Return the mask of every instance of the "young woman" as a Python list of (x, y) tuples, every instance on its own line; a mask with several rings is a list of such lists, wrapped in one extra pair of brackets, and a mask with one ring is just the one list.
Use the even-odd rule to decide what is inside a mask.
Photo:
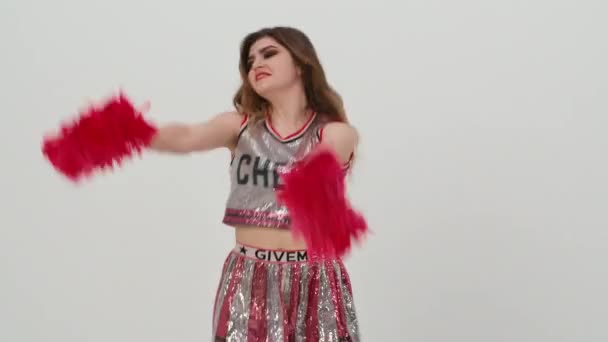
[(285, 208), (278, 203), (274, 192), (279, 180), (277, 168), (304, 156), (322, 143), (334, 151), (345, 168), (349, 168), (358, 140), (357, 131), (348, 123), (340, 98), (327, 83), (324, 72), (313, 46), (305, 34), (293, 28), (277, 27), (252, 33), (242, 41), (240, 56), (240, 70), (243, 82), (234, 99), (237, 111), (222, 113), (204, 123), (192, 126), (180, 124), (168, 125), (160, 128), (151, 145), (154, 150), (176, 153), (186, 153), (227, 147), (232, 153), (231, 172), (231, 189), (223, 222), (235, 228), (236, 246), (225, 262), (216, 298), (212, 325), (215, 341), (359, 341), (359, 331), (348, 275), (341, 260), (309, 261), (304, 241), (294, 237), (289, 230), (289, 216)]
[[(365, 221), (342, 201), (341, 179), (332, 184), (336, 174), (344, 175), (351, 166), (358, 140), (357, 132), (348, 122), (339, 95), (329, 86), (314, 48), (307, 36), (297, 29), (286, 27), (275, 27), (260, 30), (245, 37), (240, 49), (240, 69), (242, 84), (234, 98), (235, 111), (222, 113), (201, 124), (167, 124), (157, 128), (142, 122), (141, 117), (119, 114), (131, 109), (124, 102), (112, 103), (101, 112), (93, 111), (97, 119), (85, 118), (73, 129), (82, 131), (46, 142), (44, 149), (46, 156), (63, 172), (75, 178), (78, 173), (89, 172), (92, 168), (112, 164), (106, 157), (111, 149), (120, 153), (138, 141), (153, 150), (165, 153), (191, 153), (226, 147), (231, 153), (230, 173), (231, 187), (223, 222), (234, 227), (236, 244), (225, 260), (216, 295), (212, 324), (214, 341), (360, 341), (360, 336), (349, 277), (340, 257), (345, 250), (344, 246), (329, 245), (329, 257), (318, 257), (313, 251), (322, 251), (327, 245), (312, 238), (314, 234), (340, 241), (348, 241), (353, 231), (366, 229)], [(324, 163), (320, 151), (330, 151), (335, 163)], [(102, 141), (109, 146), (100, 147), (102, 129), (113, 137)], [(280, 197), (280, 191), (296, 193), (295, 198)], [(324, 177), (329, 165), (333, 165), (336, 172)], [(302, 164), (312, 156), (319, 156), (315, 161)], [(306, 233), (308, 226), (315, 226), (317, 230)], [(119, 139), (113, 136), (119, 133), (127, 135)], [(301, 178), (287, 178), (292, 173)], [(286, 170), (300, 170), (300, 174)], [(297, 226), (300, 234), (293, 233)]]

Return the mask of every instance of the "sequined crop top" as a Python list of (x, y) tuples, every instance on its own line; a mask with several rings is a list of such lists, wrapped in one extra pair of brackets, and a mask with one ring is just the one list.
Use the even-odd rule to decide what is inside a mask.
[(222, 223), (229, 225), (244, 225), (279, 228), (290, 228), (290, 218), (287, 208), (277, 202), (275, 190), (280, 181), (277, 167), (288, 167), (292, 163), (306, 155), (321, 141), (323, 125), (327, 122), (322, 116), (313, 112), (303, 126), (297, 131), (287, 136), (282, 136), (273, 128), (269, 119), (254, 121), (246, 116), (242, 122), (237, 144), (230, 163), (230, 178), (231, 186)]

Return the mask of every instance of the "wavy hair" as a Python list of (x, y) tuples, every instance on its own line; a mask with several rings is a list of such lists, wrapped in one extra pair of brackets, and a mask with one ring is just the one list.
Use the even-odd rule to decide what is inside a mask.
[(264, 37), (271, 37), (288, 50), (295, 62), (302, 70), (301, 74), (308, 108), (322, 115), (327, 116), (330, 121), (348, 122), (341, 97), (329, 84), (326, 78), (325, 73), (312, 42), (303, 32), (295, 28), (278, 26), (280, 27), (263, 28), (247, 35), (241, 42), (240, 49), (239, 67), (242, 83), (233, 98), (233, 103), (238, 112), (245, 112), (256, 120), (264, 118), (270, 110), (271, 104), (255, 92), (248, 80), (249, 66), (247, 61), (251, 46), (258, 40)]

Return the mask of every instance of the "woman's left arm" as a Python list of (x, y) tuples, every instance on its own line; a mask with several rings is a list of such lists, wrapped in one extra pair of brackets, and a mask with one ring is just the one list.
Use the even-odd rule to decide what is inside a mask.
[(311, 153), (299, 167), (295, 167), (282, 176), (283, 186), (277, 191), (277, 199), (289, 209), (291, 220), (291, 231), (297, 236), (303, 237), (310, 255), (343, 256), (351, 249), (353, 240), (360, 240), (368, 230), (365, 218), (355, 209), (350, 205), (345, 189), (345, 170), (350, 167), (350, 160), (358, 144), (358, 135), (356, 130), (347, 123), (333, 122), (325, 125), (320, 134), (320, 143), (318, 153)]

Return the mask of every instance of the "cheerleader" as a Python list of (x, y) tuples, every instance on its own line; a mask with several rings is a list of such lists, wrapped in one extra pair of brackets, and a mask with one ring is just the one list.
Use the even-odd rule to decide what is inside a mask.
[[(146, 149), (163, 153), (186, 154), (224, 148), (230, 152), (230, 190), (222, 222), (235, 230), (235, 244), (226, 257), (215, 296), (211, 327), (214, 341), (360, 341), (360, 333), (350, 280), (342, 258), (367, 231), (365, 219), (349, 205), (344, 188), (345, 178), (352, 167), (358, 140), (357, 130), (348, 122), (340, 97), (329, 85), (313, 44), (302, 31), (288, 27), (263, 28), (246, 36), (241, 43), (239, 66), (242, 82), (233, 99), (235, 110), (217, 114), (205, 122), (193, 124), (176, 123), (157, 126), (149, 122), (123, 96), (80, 116), (78, 123), (63, 129), (60, 136), (45, 139), (44, 153), (57, 169), (74, 180), (129, 156), (136, 150)], [(98, 139), (93, 143), (91, 135), (101, 136), (105, 132), (112, 137), (103, 139), (103, 152)]]

